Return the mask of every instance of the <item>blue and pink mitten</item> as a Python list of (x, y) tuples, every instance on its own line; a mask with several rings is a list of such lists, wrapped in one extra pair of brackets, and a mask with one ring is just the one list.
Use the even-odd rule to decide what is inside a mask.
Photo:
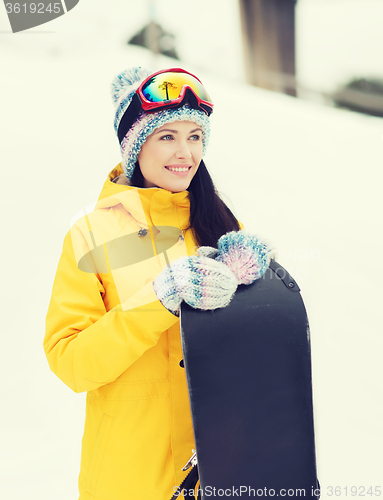
[(218, 240), (218, 250), (211, 247), (199, 247), (196, 256), (184, 257), (176, 260), (163, 270), (153, 283), (154, 290), (161, 303), (173, 314), (178, 315), (180, 306), (183, 300), (196, 309), (211, 310), (224, 307), (229, 304), (239, 284), (250, 284), (257, 279), (261, 278), (268, 266), (273, 255), (270, 246), (256, 237), (248, 234), (242, 230), (227, 233)]

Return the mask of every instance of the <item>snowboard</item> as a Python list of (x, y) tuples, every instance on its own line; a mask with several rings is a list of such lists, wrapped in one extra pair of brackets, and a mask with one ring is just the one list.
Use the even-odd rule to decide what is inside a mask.
[(264, 275), (251, 285), (240, 285), (228, 307), (211, 311), (195, 310), (183, 302), (180, 313), (182, 346), (184, 358), (180, 365), (185, 367), (192, 417), (198, 466), (194, 467), (191, 476), (199, 473), (199, 499), (217, 496), (251, 498), (262, 496), (285, 496), (291, 498), (319, 498), (319, 484), (317, 480), (314, 434), (310, 340), (308, 319), (298, 284), (280, 264), (273, 259)]

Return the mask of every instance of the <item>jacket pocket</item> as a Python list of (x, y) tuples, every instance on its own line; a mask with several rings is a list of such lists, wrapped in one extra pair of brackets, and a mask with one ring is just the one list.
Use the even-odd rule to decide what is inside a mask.
[(113, 417), (104, 413), (103, 415), (95, 443), (90, 463), (87, 490), (92, 496), (96, 493), (97, 485), (100, 474), (102, 470), (102, 466), (103, 460), (107, 451), (107, 448), (111, 426), (113, 421)]

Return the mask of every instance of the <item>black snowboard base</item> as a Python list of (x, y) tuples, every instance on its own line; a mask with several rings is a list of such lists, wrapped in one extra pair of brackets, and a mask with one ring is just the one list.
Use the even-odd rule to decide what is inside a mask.
[(263, 277), (249, 286), (240, 285), (231, 303), (226, 308), (209, 311), (196, 310), (184, 303), (181, 308), (181, 335), (197, 453), (201, 495), (204, 499), (216, 496), (250, 498), (262, 496), (285, 496), (289, 498), (319, 498), (316, 471), (313, 416), (310, 342), (308, 320), (298, 285), (285, 269), (274, 260)]

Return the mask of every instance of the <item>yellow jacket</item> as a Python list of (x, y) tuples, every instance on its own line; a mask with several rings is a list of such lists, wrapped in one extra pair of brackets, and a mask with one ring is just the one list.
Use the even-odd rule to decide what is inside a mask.
[(179, 364), (182, 354), (178, 319), (163, 307), (154, 294), (151, 282), (170, 261), (195, 252), (195, 242), (188, 227), (190, 208), (188, 192), (174, 193), (159, 188), (141, 189), (112, 182), (122, 171), (120, 163), (109, 175), (94, 210), (76, 221), (66, 236), (54, 283), (46, 321), (44, 348), (51, 370), (75, 392), (87, 391), (85, 427), (82, 444), (81, 467), (79, 479), (80, 500), (145, 500), (151, 498), (168, 500), (173, 494), (173, 487), (180, 484), (187, 474), (180, 470), (190, 457), (194, 442), (185, 372)]

